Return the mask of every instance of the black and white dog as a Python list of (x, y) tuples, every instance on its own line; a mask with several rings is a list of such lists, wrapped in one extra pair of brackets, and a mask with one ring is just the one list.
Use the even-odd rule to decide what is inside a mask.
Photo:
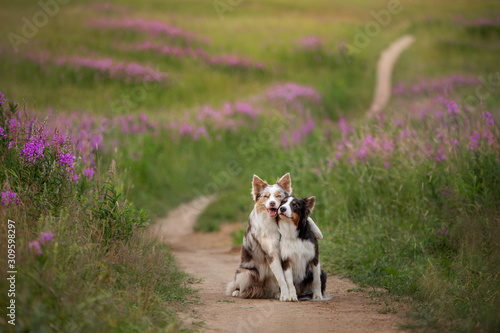
[(317, 300), (322, 300), (326, 285), (327, 274), (320, 268), (319, 257), (319, 250), (317, 238), (311, 229), (308, 218), (314, 207), (315, 203), (315, 197), (313, 196), (308, 198), (298, 199), (292, 196), (284, 198), (279, 209), (278, 229), (281, 235), (280, 246), (280, 252), (284, 274), (291, 301), (298, 301), (298, 297), (308, 296), (312, 294), (312, 299)]

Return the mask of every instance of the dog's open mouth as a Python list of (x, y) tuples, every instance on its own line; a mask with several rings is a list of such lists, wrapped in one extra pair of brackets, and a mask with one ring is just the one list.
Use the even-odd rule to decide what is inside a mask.
[(267, 211), (270, 217), (276, 217), (278, 213), (278, 209), (274, 208), (271, 208), (267, 209)]

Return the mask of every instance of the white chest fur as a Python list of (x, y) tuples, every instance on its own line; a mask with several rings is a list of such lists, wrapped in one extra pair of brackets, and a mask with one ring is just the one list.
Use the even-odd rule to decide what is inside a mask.
[(279, 228), (279, 232), (281, 233), (280, 250), (282, 260), (290, 260), (294, 281), (302, 281), (305, 277), (307, 265), (315, 258), (315, 250), (314, 245), (312, 242), (298, 238), (296, 227), (291, 223), (280, 223)]
[(268, 213), (264, 212), (259, 214), (256, 210), (253, 210), (251, 214), (252, 226), (253, 230), (252, 231), (258, 238), (265, 250), (270, 254), (274, 252), (279, 253), (279, 240), (280, 236), (277, 223), (266, 214)]

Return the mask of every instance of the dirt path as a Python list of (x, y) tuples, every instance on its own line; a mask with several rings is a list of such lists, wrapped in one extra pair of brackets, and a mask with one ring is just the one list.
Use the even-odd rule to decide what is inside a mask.
[(382, 52), (377, 65), (376, 83), (373, 100), (367, 113), (370, 117), (383, 110), (388, 104), (391, 94), (391, 77), (394, 66), (400, 54), (415, 41), (414, 36), (406, 35), (394, 41), (387, 49)]
[(403, 321), (396, 313), (381, 314), (377, 311), (383, 308), (382, 304), (369, 298), (363, 293), (349, 290), (358, 287), (348, 280), (332, 276), (328, 277), (326, 294), (331, 296), (330, 301), (289, 303), (272, 300), (248, 300), (224, 296), (225, 287), (232, 278), (239, 263), (239, 250), (231, 247), (232, 240), (230, 234), (242, 225), (223, 225), (218, 233), (201, 234), (192, 231), (197, 217), (210, 202), (211, 198), (199, 198), (189, 203), (182, 205), (152, 227), (151, 231), (160, 239), (169, 243), (182, 269), (201, 281), (193, 287), (200, 289), (198, 295), (201, 304), (194, 305), (194, 314), (183, 314), (185, 326), (194, 327), (193, 323), (201, 323), (200, 331), (207, 332), (317, 332), (397, 332), (397, 324)]

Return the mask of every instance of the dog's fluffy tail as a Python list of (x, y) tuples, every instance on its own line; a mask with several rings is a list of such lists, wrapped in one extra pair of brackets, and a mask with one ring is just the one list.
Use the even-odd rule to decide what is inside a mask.
[(259, 299), (263, 298), (267, 298), (267, 293), (262, 286), (254, 285), (248, 287), (241, 292), (240, 297), (242, 298)]
[(325, 271), (323, 270), (322, 269), (320, 274), (321, 286), (321, 292), (323, 296), (326, 288), (327, 276), (327, 275)]

